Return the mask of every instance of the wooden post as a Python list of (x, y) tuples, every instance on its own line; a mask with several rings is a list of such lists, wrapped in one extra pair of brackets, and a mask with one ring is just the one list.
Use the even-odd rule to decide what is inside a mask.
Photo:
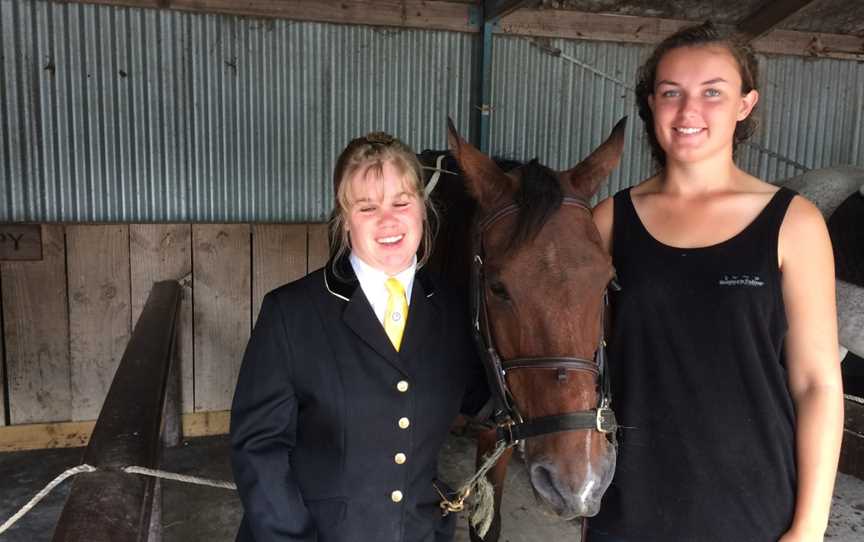
[(176, 354), (177, 350), (176, 341), (171, 350), (172, 350), (167, 382), (163, 416), (162, 442), (164, 446), (173, 448), (179, 446), (183, 438), (182, 427), (182, 404), (180, 392), (181, 388), (180, 381), (179, 359)]
[(133, 332), (108, 392), (82, 462), (98, 468), (97, 472), (81, 474), (76, 477), (54, 533), (53, 542), (137, 542), (145, 538), (143, 530), (150, 528), (155, 494), (157, 490), (154, 477), (124, 473), (121, 469), (128, 466), (158, 467), (161, 422), (165, 393), (174, 345), (175, 326), (180, 298), (180, 285), (175, 281), (163, 281), (155, 284)]

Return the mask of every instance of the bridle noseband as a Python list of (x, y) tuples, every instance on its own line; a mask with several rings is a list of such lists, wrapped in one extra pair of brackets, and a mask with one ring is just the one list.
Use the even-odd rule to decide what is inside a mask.
[[(550, 357), (501, 359), (494, 345), (490, 329), (485, 292), (485, 276), (483, 272), (483, 233), (497, 221), (519, 211), (519, 207), (513, 203), (492, 213), (476, 225), (473, 238), (472, 290), (474, 294), (471, 299), (474, 334), (481, 352), (494, 400), (498, 403), (494, 416), (497, 426), (497, 440), (509, 446), (530, 437), (565, 431), (592, 430), (607, 434), (613, 439), (618, 424), (611, 406), (610, 380), (605, 348), (605, 331), (608, 312), (608, 289), (619, 289), (614, 280), (607, 286), (601, 311), (601, 334), (599, 343), (593, 360), (576, 357)], [(524, 369), (547, 369), (557, 371), (559, 380), (566, 380), (568, 372), (575, 371), (589, 372), (598, 380), (600, 388), (598, 406), (594, 409), (535, 418), (527, 420), (523, 419), (513, 399), (505, 379), (507, 373)], [(562, 201), (562, 206), (574, 206), (591, 212), (589, 204), (580, 198), (565, 196)]]

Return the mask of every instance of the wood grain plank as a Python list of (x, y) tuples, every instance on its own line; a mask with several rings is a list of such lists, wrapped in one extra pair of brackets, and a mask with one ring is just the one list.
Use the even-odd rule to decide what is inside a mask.
[[(95, 425), (95, 421), (82, 421), (80, 422), (61, 422), (15, 425), (0, 428), (0, 453), (5, 452), (39, 449), (80, 447), (87, 446)], [(229, 430), (230, 411), (221, 411), (186, 413), (182, 416), (183, 434), (187, 437), (195, 437), (227, 434)]]
[(243, 353), (251, 331), (250, 238), (250, 226), (245, 224), (228, 225), (208, 224), (192, 226), (193, 247), (194, 329), (195, 369), (195, 411), (229, 409)]
[(66, 273), (66, 252), (63, 226), (57, 225), (42, 225), (43, 259), (38, 261), (5, 262), (1, 264), (4, 332), (5, 336), (7, 379), (10, 408), (10, 424), (18, 424), (69, 420), (72, 413), (69, 347), (69, 328)]
[(736, 28), (738, 35), (746, 41), (751, 41), (766, 34), (776, 27), (802, 11), (815, 2), (815, 0), (784, 0), (764, 3), (753, 13), (743, 20), (739, 22)]
[(229, 432), (230, 419), (230, 411), (212, 411), (183, 414), (182, 420), (183, 434), (188, 437), (193, 437), (226, 434)]
[(677, 20), (591, 13), (567, 10), (522, 9), (505, 16), (499, 23), (500, 33), (532, 36), (640, 43), (657, 43), (672, 33), (693, 22), (682, 20)]
[(0, 428), (0, 452), (6, 452), (53, 448), (61, 448), (82, 447), (88, 444), (90, 436), (95, 425), (95, 421), (83, 421), (79, 422), (63, 422), (28, 424), (16, 425)]
[(264, 295), (271, 290), (281, 285), (295, 280), (305, 275), (307, 271), (307, 226), (303, 224), (282, 225), (278, 224), (253, 225), (252, 234), (252, 319), (253, 323), (257, 318)]
[(308, 229), (308, 272), (311, 272), (324, 266), (327, 262), (329, 258), (328, 224), (324, 223), (322, 224), (309, 224)]
[(178, 321), (176, 352), (176, 358), (180, 371), (180, 392), (183, 412), (192, 412), (194, 408), (194, 386), (192, 282), (183, 278), (191, 277), (192, 265), (191, 224), (137, 224), (130, 226), (131, 296), (133, 326), (137, 321), (154, 282), (164, 280), (179, 280), (184, 287)]
[(98, 415), (116, 370), (131, 336), (130, 270), (129, 249), (129, 229), (127, 225), (77, 225), (66, 227), (69, 294), (69, 311), (72, 411), (71, 420), (94, 420)]
[[(514, 35), (600, 41), (652, 44), (658, 43), (676, 31), (694, 22), (683, 20), (583, 12), (563, 9), (521, 9), (502, 18), (495, 32)], [(851, 60), (864, 58), (864, 38), (858, 36), (792, 31), (775, 29), (752, 42), (751, 46), (758, 53), (824, 57)], [(727, 25), (716, 25), (722, 29), (732, 31), (734, 27)]]
[(445, 0), (247, 0), (240, 2), (233, 0), (65, 0), (66, 2), (87, 3), (137, 7), (167, 8), (174, 10), (203, 13), (218, 13), (257, 17), (279, 18), (348, 24), (363, 24), (470, 32), (477, 30), (477, 23), (471, 19), (471, 3), (464, 0), (449, 1)]

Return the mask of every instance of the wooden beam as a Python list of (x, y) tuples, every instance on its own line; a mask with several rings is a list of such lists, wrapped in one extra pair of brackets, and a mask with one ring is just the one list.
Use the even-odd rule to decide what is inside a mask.
[(69, 448), (86, 446), (95, 425), (95, 421), (84, 421), (80, 422), (62, 422), (12, 425), (0, 428), (0, 453), (5, 452), (22, 451), (38, 449)]
[(773, 0), (765, 3), (754, 13), (738, 24), (736, 28), (736, 34), (745, 42), (750, 42), (766, 34), (786, 20), (804, 9), (818, 0)]
[[(118, 469), (131, 465), (153, 468), (159, 467), (160, 441), (167, 376), (173, 359), (177, 315), (182, 287), (175, 281), (162, 281), (154, 284), (117, 369), (83, 457), (83, 463), (99, 468), (98, 472), (79, 475), (75, 480), (53, 534), (52, 542), (111, 542), (145, 540), (150, 523), (155, 479), (129, 476)], [(104, 510), (110, 506), (113, 512), (107, 515)]]
[(515, 11), (524, 8), (534, 7), (540, 4), (540, 0), (486, 0), (486, 7), (484, 11), (484, 21), (496, 21), (501, 18), (506, 16)]
[(515, 12), (500, 21), (499, 32), (507, 34), (555, 38), (576, 39), (653, 44), (658, 43), (667, 36), (683, 27), (694, 23), (690, 21), (620, 15), (612, 15), (563, 10), (534, 9)]
[[(695, 22), (684, 20), (601, 14), (564, 10), (523, 9), (504, 17), (495, 32), (514, 35), (553, 38), (651, 44), (656, 44), (672, 33)], [(775, 30), (762, 37), (753, 41), (752, 46), (756, 53), (792, 55), (850, 60), (864, 60), (864, 37), (845, 35)], [(734, 31), (734, 27), (717, 25), (726, 30)]]
[(247, 0), (240, 2), (236, 0), (64, 0), (68, 3), (84, 3), (143, 8), (166, 9), (189, 12), (212, 13), (267, 18), (276, 18), (345, 24), (362, 24), (408, 28), (445, 30), (463, 32), (477, 32), (478, 22), (470, 20), (474, 2), (467, 0)]
[(864, 61), (864, 37), (819, 33), (809, 33), (781, 30), (775, 30), (752, 42), (751, 47), (758, 53), (769, 54), (792, 55), (855, 61), (859, 62)]
[[(62, 0), (66, 3), (83, 3), (172, 10), (201, 13), (218, 13), (256, 17), (357, 25), (385, 26), (476, 33), (481, 31), (482, 17), (477, 17), (473, 0), (291, 0), (246, 0), (240, 3), (233, 0)], [(495, 30), (496, 34), (633, 43), (656, 44), (673, 32), (695, 21), (592, 13), (560, 9), (534, 9), (522, 8), (503, 16)], [(781, 54), (855, 60), (864, 60), (864, 38), (850, 35), (773, 30), (761, 38), (755, 39), (752, 45), (757, 53)]]
[[(96, 422), (92, 421), (64, 422), (16, 425), (0, 427), (0, 453), (41, 449), (82, 447), (87, 446)], [(230, 411), (208, 411), (182, 414), (183, 437), (187, 438), (227, 434), (229, 429)]]

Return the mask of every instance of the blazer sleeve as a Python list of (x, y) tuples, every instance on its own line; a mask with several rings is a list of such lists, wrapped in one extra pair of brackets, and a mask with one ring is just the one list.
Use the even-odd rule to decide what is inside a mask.
[(473, 418), (477, 418), (482, 421), (487, 410), (485, 407), (491, 398), (488, 383), (482, 363), (475, 350), (472, 347), (471, 354), (468, 359), (469, 363), (468, 379), (466, 390), (460, 410), (462, 414)]
[[(478, 351), (478, 346), (472, 334), (472, 327), (467, 316), (458, 319), (457, 335), (459, 339), (458, 343), (463, 345), (463, 354), (462, 358), (467, 366), (466, 371), (467, 379), (465, 391), (460, 409), (461, 414), (483, 421), (488, 409), (486, 407), (491, 397), (484, 366)], [(467, 315), (467, 309), (459, 313)]]
[(233, 401), (230, 427), (232, 468), (245, 515), (245, 522), (257, 542), (315, 541), (316, 537), (313, 521), (305, 505), (291, 468), (291, 455), (296, 443), (298, 404), (292, 381), (292, 355), (284, 318), (274, 294), (265, 295), (260, 313), (245, 352)]

